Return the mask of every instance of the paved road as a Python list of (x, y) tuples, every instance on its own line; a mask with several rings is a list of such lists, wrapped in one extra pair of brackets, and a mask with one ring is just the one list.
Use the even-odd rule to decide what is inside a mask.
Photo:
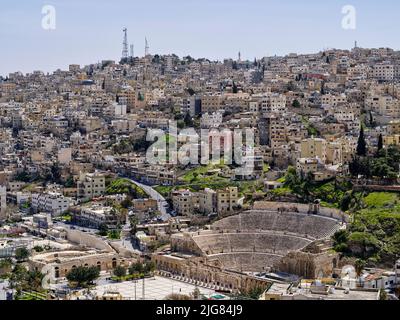
[(60, 226), (67, 229), (77, 230), (89, 233), (96, 234), (98, 231), (99, 230), (94, 228), (82, 227), (77, 225), (73, 225), (58, 221), (58, 222), (55, 223), (55, 226)]
[(170, 218), (172, 216), (167, 212), (168, 204), (164, 197), (153, 188), (151, 186), (145, 185), (134, 180), (128, 178), (131, 182), (135, 184), (139, 187), (143, 189), (152, 199), (157, 200), (158, 204), (158, 209), (161, 214), (161, 218), (166, 220)]

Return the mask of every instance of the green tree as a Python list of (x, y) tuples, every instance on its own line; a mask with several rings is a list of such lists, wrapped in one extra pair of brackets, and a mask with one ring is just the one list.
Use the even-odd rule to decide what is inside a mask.
[(177, 126), (179, 129), (183, 129), (185, 126), (185, 122), (182, 120), (178, 120), (177, 122)]
[(74, 285), (76, 285), (79, 287), (86, 287), (99, 277), (100, 273), (99, 269), (98, 268), (94, 266), (90, 267), (79, 266), (79, 267), (74, 268), (69, 272), (67, 273), (66, 277), (69, 282)]
[(10, 287), (17, 290), (17, 292), (21, 292), (23, 290), (33, 290), (38, 291), (42, 290), (41, 284), (44, 276), (43, 274), (37, 271), (28, 271), (25, 266), (21, 264), (17, 264), (11, 273), (10, 278)]
[(130, 275), (136, 274), (140, 274), (144, 272), (144, 267), (142, 263), (138, 262), (137, 262), (133, 264), (129, 267), (129, 271), (128, 269)]
[(121, 231), (119, 230), (112, 230), (108, 232), (108, 237), (113, 240), (121, 239), (120, 238), (121, 234)]
[(19, 261), (24, 261), (28, 258), (30, 254), (28, 250), (27, 249), (23, 247), (24, 248), (17, 248), (15, 251), (15, 258)]
[(192, 97), (196, 92), (191, 88), (189, 88), (188, 87), (187, 91)]
[(69, 176), (66, 181), (64, 185), (66, 188), (70, 188), (74, 186), (75, 182), (74, 184), (73, 176)]
[(107, 236), (108, 232), (108, 226), (104, 223), (100, 225), (99, 228), (99, 235), (103, 236)]
[(300, 108), (301, 106), (300, 102), (296, 99), (295, 99), (292, 104), (292, 107), (296, 108)]
[(351, 192), (346, 192), (340, 201), (340, 208), (342, 211), (346, 211), (350, 209), (351, 201), (353, 197), (352, 196)]
[(238, 94), (238, 88), (236, 84), (235, 83), (234, 81), (232, 87), (232, 92), (236, 94), (237, 92)]
[(130, 216), (129, 219), (130, 224), (131, 228), (130, 232), (132, 236), (136, 234), (137, 230), (137, 225), (139, 224), (139, 220), (137, 216)]
[(15, 180), (25, 182), (29, 182), (33, 179), (32, 178), (27, 171), (23, 170), (25, 171), (23, 171), (15, 176)]
[(385, 290), (383, 289), (381, 289), (379, 293), (379, 300), (388, 300), (388, 296)]
[(46, 180), (49, 180), (55, 183), (60, 183), (61, 181), (61, 169), (58, 162), (54, 162), (51, 166), (50, 169), (50, 173), (47, 175)]
[(128, 198), (124, 199), (121, 203), (121, 206), (126, 209), (130, 208), (133, 204), (132, 200), (131, 199), (127, 197)]
[(184, 120), (185, 126), (188, 127), (192, 127), (193, 125), (193, 121), (191, 116), (190, 115), (188, 111), (185, 115)]
[(357, 144), (357, 155), (360, 156), (366, 156), (367, 152), (367, 145), (365, 139), (363, 126), (361, 124), (360, 132)]
[(379, 153), (383, 148), (383, 138), (382, 134), (380, 134), (378, 140), (378, 144), (377, 151), (378, 155)]
[(116, 277), (120, 278), (126, 276), (127, 271), (125, 267), (121, 266), (117, 266), (114, 270), (113, 272)]
[(41, 246), (35, 246), (33, 249), (37, 252), (43, 252), (44, 250), (45, 249)]
[(148, 262), (144, 265), (144, 273), (147, 274), (151, 273), (155, 271), (156, 267), (155, 263), (152, 261)]
[(361, 287), (361, 276), (365, 266), (365, 262), (363, 260), (359, 259), (357, 259), (354, 265), (357, 277), (359, 279), (359, 283)]
[(0, 269), (4, 268), (8, 268), (12, 266), (12, 260), (9, 258), (5, 258), (7, 259), (0, 259)]

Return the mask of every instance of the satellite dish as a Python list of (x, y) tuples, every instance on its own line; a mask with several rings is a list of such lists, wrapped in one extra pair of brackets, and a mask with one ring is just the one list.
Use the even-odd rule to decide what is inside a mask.
[(347, 265), (343, 267), (341, 273), (341, 277), (348, 276), (351, 278), (356, 278), (356, 274), (354, 266), (351, 265)]

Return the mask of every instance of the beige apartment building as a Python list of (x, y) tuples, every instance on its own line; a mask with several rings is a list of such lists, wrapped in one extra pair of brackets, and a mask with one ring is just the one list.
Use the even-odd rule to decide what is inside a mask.
[(324, 105), (330, 105), (335, 107), (336, 106), (339, 104), (348, 102), (347, 101), (347, 97), (345, 95), (341, 95), (335, 96), (337, 95), (326, 94), (321, 97), (321, 103)]
[(227, 188), (220, 190), (216, 190), (217, 196), (217, 212), (220, 214), (228, 213), (232, 212), (237, 208), (239, 204), (238, 203), (239, 198), (238, 193), (238, 188), (236, 187), (227, 187)]
[(201, 100), (202, 106), (202, 112), (205, 113), (211, 113), (219, 111), (223, 106), (223, 97), (220, 95), (204, 95), (206, 96), (202, 96)]
[(82, 199), (83, 201), (91, 199), (95, 197), (103, 195), (105, 191), (105, 175), (98, 172), (93, 173), (81, 173), (80, 177), (77, 183), (78, 194), (78, 198)]
[(373, 95), (368, 97), (365, 101), (366, 109), (369, 110), (373, 111), (381, 115), (386, 116), (397, 118), (400, 115), (399, 110), (399, 104), (400, 106), (399, 100), (396, 99), (391, 96), (387, 95)]
[(310, 173), (314, 173), (318, 171), (318, 160), (315, 158), (299, 158), (297, 161), (296, 169), (297, 173), (301, 173), (306, 175), (306, 174)]
[(398, 120), (394, 121), (391, 121), (387, 126), (387, 132), (389, 136), (392, 135), (400, 134), (400, 121)]
[(80, 212), (74, 215), (74, 219), (82, 226), (99, 228), (102, 225), (106, 225), (108, 229), (116, 229), (120, 225), (122, 225), (125, 221), (126, 217), (116, 212), (114, 208), (110, 207), (106, 207), (99, 205), (89, 207), (83, 207)]
[(217, 209), (216, 201), (217, 195), (216, 191), (213, 190), (209, 188), (205, 188), (204, 190), (198, 192), (199, 204), (199, 210), (200, 212), (209, 214), (211, 213), (215, 213)]
[(392, 81), (394, 78), (395, 69), (393, 64), (388, 63), (381, 63), (373, 66), (372, 69), (371, 75), (374, 79), (382, 81)]
[(265, 113), (278, 113), (280, 114), (286, 112), (286, 96), (278, 94), (272, 94), (262, 98), (261, 103), (261, 111)]
[(194, 193), (189, 190), (178, 190), (173, 192), (172, 197), (174, 210), (180, 215), (192, 215), (197, 208), (200, 212), (208, 214), (215, 213), (221, 214), (233, 212), (239, 207), (239, 202), (238, 187), (227, 187), (227, 188), (216, 191), (206, 187), (204, 190)]
[(337, 142), (332, 142), (327, 144), (326, 149), (326, 163), (334, 165), (338, 164), (343, 163), (343, 149), (341, 144)]
[(178, 190), (173, 192), (172, 197), (173, 205), (174, 209), (178, 215), (186, 216), (191, 215), (194, 213), (194, 208), (197, 203), (195, 194), (189, 190)]
[(269, 117), (269, 133), (270, 147), (274, 149), (286, 144), (287, 144), (286, 133), (286, 126), (283, 120), (279, 119), (275, 117), (271, 117), (270, 119)]
[(0, 186), (0, 220), (2, 220), (2, 218), (5, 218), (5, 214), (7, 207), (7, 190), (5, 186)]
[(394, 134), (396, 135), (384, 136), (383, 139), (383, 143), (385, 147), (387, 146), (394, 145), (399, 146), (400, 144), (400, 135), (398, 134)]
[(119, 92), (118, 95), (118, 100), (120, 104), (125, 104), (127, 107), (128, 112), (135, 109), (136, 107), (137, 96), (136, 91), (132, 88), (128, 89), (125, 89)]
[(301, 141), (301, 158), (317, 158), (321, 160), (323, 164), (324, 163), (326, 162), (327, 154), (327, 147), (326, 149), (327, 144), (325, 139), (317, 138), (308, 138), (310, 139), (305, 139)]

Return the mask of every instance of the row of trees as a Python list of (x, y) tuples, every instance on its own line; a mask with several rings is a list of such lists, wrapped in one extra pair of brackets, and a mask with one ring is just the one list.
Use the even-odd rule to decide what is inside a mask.
[(383, 149), (381, 138), (378, 146), (378, 150), (374, 157), (367, 156), (367, 152), (364, 148), (363, 138), (358, 145), (357, 150), (357, 154), (352, 160), (349, 164), (349, 170), (352, 176), (356, 176), (361, 175), (367, 178), (377, 177), (382, 178), (390, 179), (394, 179), (398, 177), (398, 174), (400, 162), (400, 151), (399, 147), (395, 146), (390, 146), (387, 148)]
[[(78, 266), (67, 273), (66, 277), (72, 286), (79, 287), (87, 287), (93, 284), (96, 279), (100, 276), (100, 270), (98, 267), (94, 266), (89, 267), (85, 266)], [(153, 262), (142, 263), (138, 262), (133, 264), (128, 268), (120, 265), (114, 268), (113, 272), (114, 276), (121, 279), (129, 274), (129, 275), (133, 275), (142, 276), (151, 274), (157, 268)]]
[(10, 284), (10, 288), (17, 290), (17, 296), (21, 295), (22, 291), (41, 291), (43, 290), (41, 285), (44, 275), (37, 271), (28, 271), (23, 264), (16, 264), (13, 269), (9, 278)]
[(148, 275), (154, 272), (156, 268), (155, 262), (151, 262), (143, 263), (138, 262), (133, 264), (128, 268), (127, 268), (123, 266), (118, 266), (114, 269), (113, 273), (115, 277), (119, 278), (123, 278), (129, 274), (130, 276), (134, 276), (141, 277), (147, 275)]

